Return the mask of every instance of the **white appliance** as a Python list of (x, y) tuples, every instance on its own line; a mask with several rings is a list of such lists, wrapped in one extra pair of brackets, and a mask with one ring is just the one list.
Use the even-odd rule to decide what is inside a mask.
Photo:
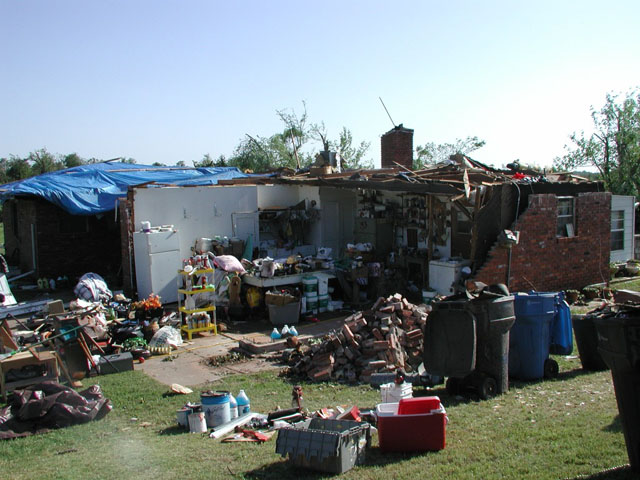
[(471, 264), (470, 260), (447, 260), (443, 261), (437, 260), (433, 260), (429, 262), (429, 286), (441, 295), (447, 296), (454, 293), (454, 287), (460, 277), (460, 272), (463, 267)]
[(178, 232), (171, 229), (163, 229), (161, 230), (152, 230), (148, 233), (138, 232), (133, 233), (136, 278), (137, 282), (138, 298), (145, 299), (152, 293), (159, 295), (162, 303), (173, 303), (178, 301), (177, 284), (178, 271), (181, 267), (181, 260), (179, 246), (179, 237)]

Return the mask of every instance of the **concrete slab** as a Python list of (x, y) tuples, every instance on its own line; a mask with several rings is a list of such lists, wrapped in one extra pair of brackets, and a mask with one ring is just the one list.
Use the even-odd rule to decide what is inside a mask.
[[(168, 355), (153, 356), (141, 364), (135, 364), (135, 369), (140, 370), (160, 382), (169, 385), (176, 383), (184, 386), (193, 387), (207, 383), (214, 382), (230, 374), (245, 374), (266, 370), (278, 370), (282, 367), (269, 354), (257, 356), (245, 362), (231, 364), (213, 367), (206, 364), (207, 359), (213, 356), (224, 356), (239, 345), (239, 341), (261, 345), (271, 343), (270, 334), (273, 327), (261, 331), (249, 332), (225, 332), (218, 335), (196, 336), (193, 340)], [(307, 323), (296, 325), (298, 332), (305, 336), (316, 336), (326, 334), (333, 330), (340, 328), (347, 314), (336, 317), (330, 317), (315, 323)]]

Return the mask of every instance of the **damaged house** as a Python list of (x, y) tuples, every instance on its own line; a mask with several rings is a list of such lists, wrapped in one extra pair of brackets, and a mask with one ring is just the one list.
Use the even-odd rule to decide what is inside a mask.
[(381, 137), (382, 169), (329, 173), (332, 169), (312, 168), (310, 172), (283, 174), (279, 176), (222, 180), (216, 186), (151, 188), (147, 185), (131, 186), (127, 198), (130, 237), (145, 220), (154, 225), (171, 224), (180, 232), (176, 258), (189, 258), (197, 238), (229, 237), (252, 242), (254, 258), (279, 257), (293, 253), (312, 254), (319, 248), (330, 249), (334, 259), (360, 259), (365, 264), (380, 264), (386, 279), (369, 279), (368, 285), (377, 284), (379, 292), (368, 288), (368, 300), (385, 293), (407, 283), (417, 290), (430, 288), (443, 295), (453, 293), (463, 267), (469, 267), (471, 279), (487, 283), (505, 283), (512, 291), (554, 291), (584, 286), (609, 280), (609, 262), (633, 257), (633, 198), (613, 196), (603, 190), (603, 185), (574, 175), (494, 169), (462, 155), (454, 156), (448, 163), (413, 171), (413, 130), (398, 126)]
[[(93, 164), (45, 174), (0, 187), (0, 197), (4, 202), (3, 215), (7, 258), (24, 272), (33, 271), (36, 278), (67, 276), (72, 280), (92, 270), (133, 294), (136, 290), (136, 258), (134, 237), (143, 225), (167, 226), (176, 233), (162, 283), (173, 292), (182, 260), (191, 257), (198, 239), (227, 238), (230, 252), (241, 257), (245, 251), (254, 258), (279, 258), (291, 254), (314, 255), (321, 247), (335, 259), (358, 260), (364, 265), (378, 264), (369, 283), (359, 269), (367, 300), (405, 284), (418, 291), (430, 288), (443, 296), (453, 292), (465, 266), (469, 278), (486, 283), (505, 283), (512, 291), (552, 291), (580, 287), (609, 280), (609, 263), (633, 258), (634, 199), (604, 193), (602, 184), (572, 175), (494, 169), (460, 154), (447, 163), (413, 171), (413, 130), (399, 125), (381, 137), (382, 169), (338, 172), (330, 165), (305, 172), (283, 172), (278, 175), (249, 176), (233, 168), (194, 169), (110, 163)], [(355, 273), (348, 271), (359, 263), (341, 263), (353, 281)], [(175, 301), (175, 293), (167, 295), (167, 301)]]

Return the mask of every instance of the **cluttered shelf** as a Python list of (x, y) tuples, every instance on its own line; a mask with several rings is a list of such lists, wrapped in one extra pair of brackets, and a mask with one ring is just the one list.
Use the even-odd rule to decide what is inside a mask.
[(263, 288), (302, 283), (303, 278), (307, 275), (314, 275), (320, 273), (328, 276), (328, 278), (336, 278), (332, 270), (318, 270), (316, 271), (311, 271), (303, 273), (286, 275), (278, 275), (271, 277), (263, 277), (247, 274), (242, 277), (243, 282), (248, 285)]

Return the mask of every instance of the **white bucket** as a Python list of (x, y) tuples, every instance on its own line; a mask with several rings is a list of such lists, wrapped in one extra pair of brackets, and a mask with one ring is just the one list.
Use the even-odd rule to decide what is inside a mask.
[(192, 410), (188, 407), (184, 407), (178, 410), (177, 411), (177, 424), (185, 428), (189, 428), (189, 424), (188, 417)]
[(306, 310), (307, 312), (318, 313), (318, 297), (316, 293), (315, 295), (306, 297)]
[(202, 408), (204, 412), (207, 426), (210, 427), (215, 427), (229, 422), (231, 418), (229, 392), (213, 392), (210, 394), (202, 394), (201, 397)]
[(150, 232), (151, 228), (151, 225), (149, 221), (141, 221), (141, 223), (142, 231), (146, 233)]
[(317, 295), (318, 289), (318, 278), (311, 276), (304, 276), (302, 280), (303, 289), (305, 296), (310, 296)]
[(395, 403), (399, 401), (404, 398), (412, 398), (413, 394), (412, 387), (412, 383), (405, 382), (400, 385), (393, 383), (384, 384), (380, 386), (381, 395), (382, 403)]
[(326, 312), (328, 309), (328, 304), (330, 300), (329, 296), (327, 295), (321, 295), (319, 296), (318, 297), (318, 311), (322, 313), (322, 312)]
[(202, 433), (207, 431), (207, 425), (204, 412), (200, 411), (201, 412), (196, 412), (189, 414), (188, 418), (189, 424), (189, 429), (191, 433)]
[(303, 296), (301, 298), (301, 313), (303, 314), (307, 312), (307, 297)]
[(328, 278), (324, 276), (318, 278), (318, 295), (320, 296), (327, 295), (328, 293)]

